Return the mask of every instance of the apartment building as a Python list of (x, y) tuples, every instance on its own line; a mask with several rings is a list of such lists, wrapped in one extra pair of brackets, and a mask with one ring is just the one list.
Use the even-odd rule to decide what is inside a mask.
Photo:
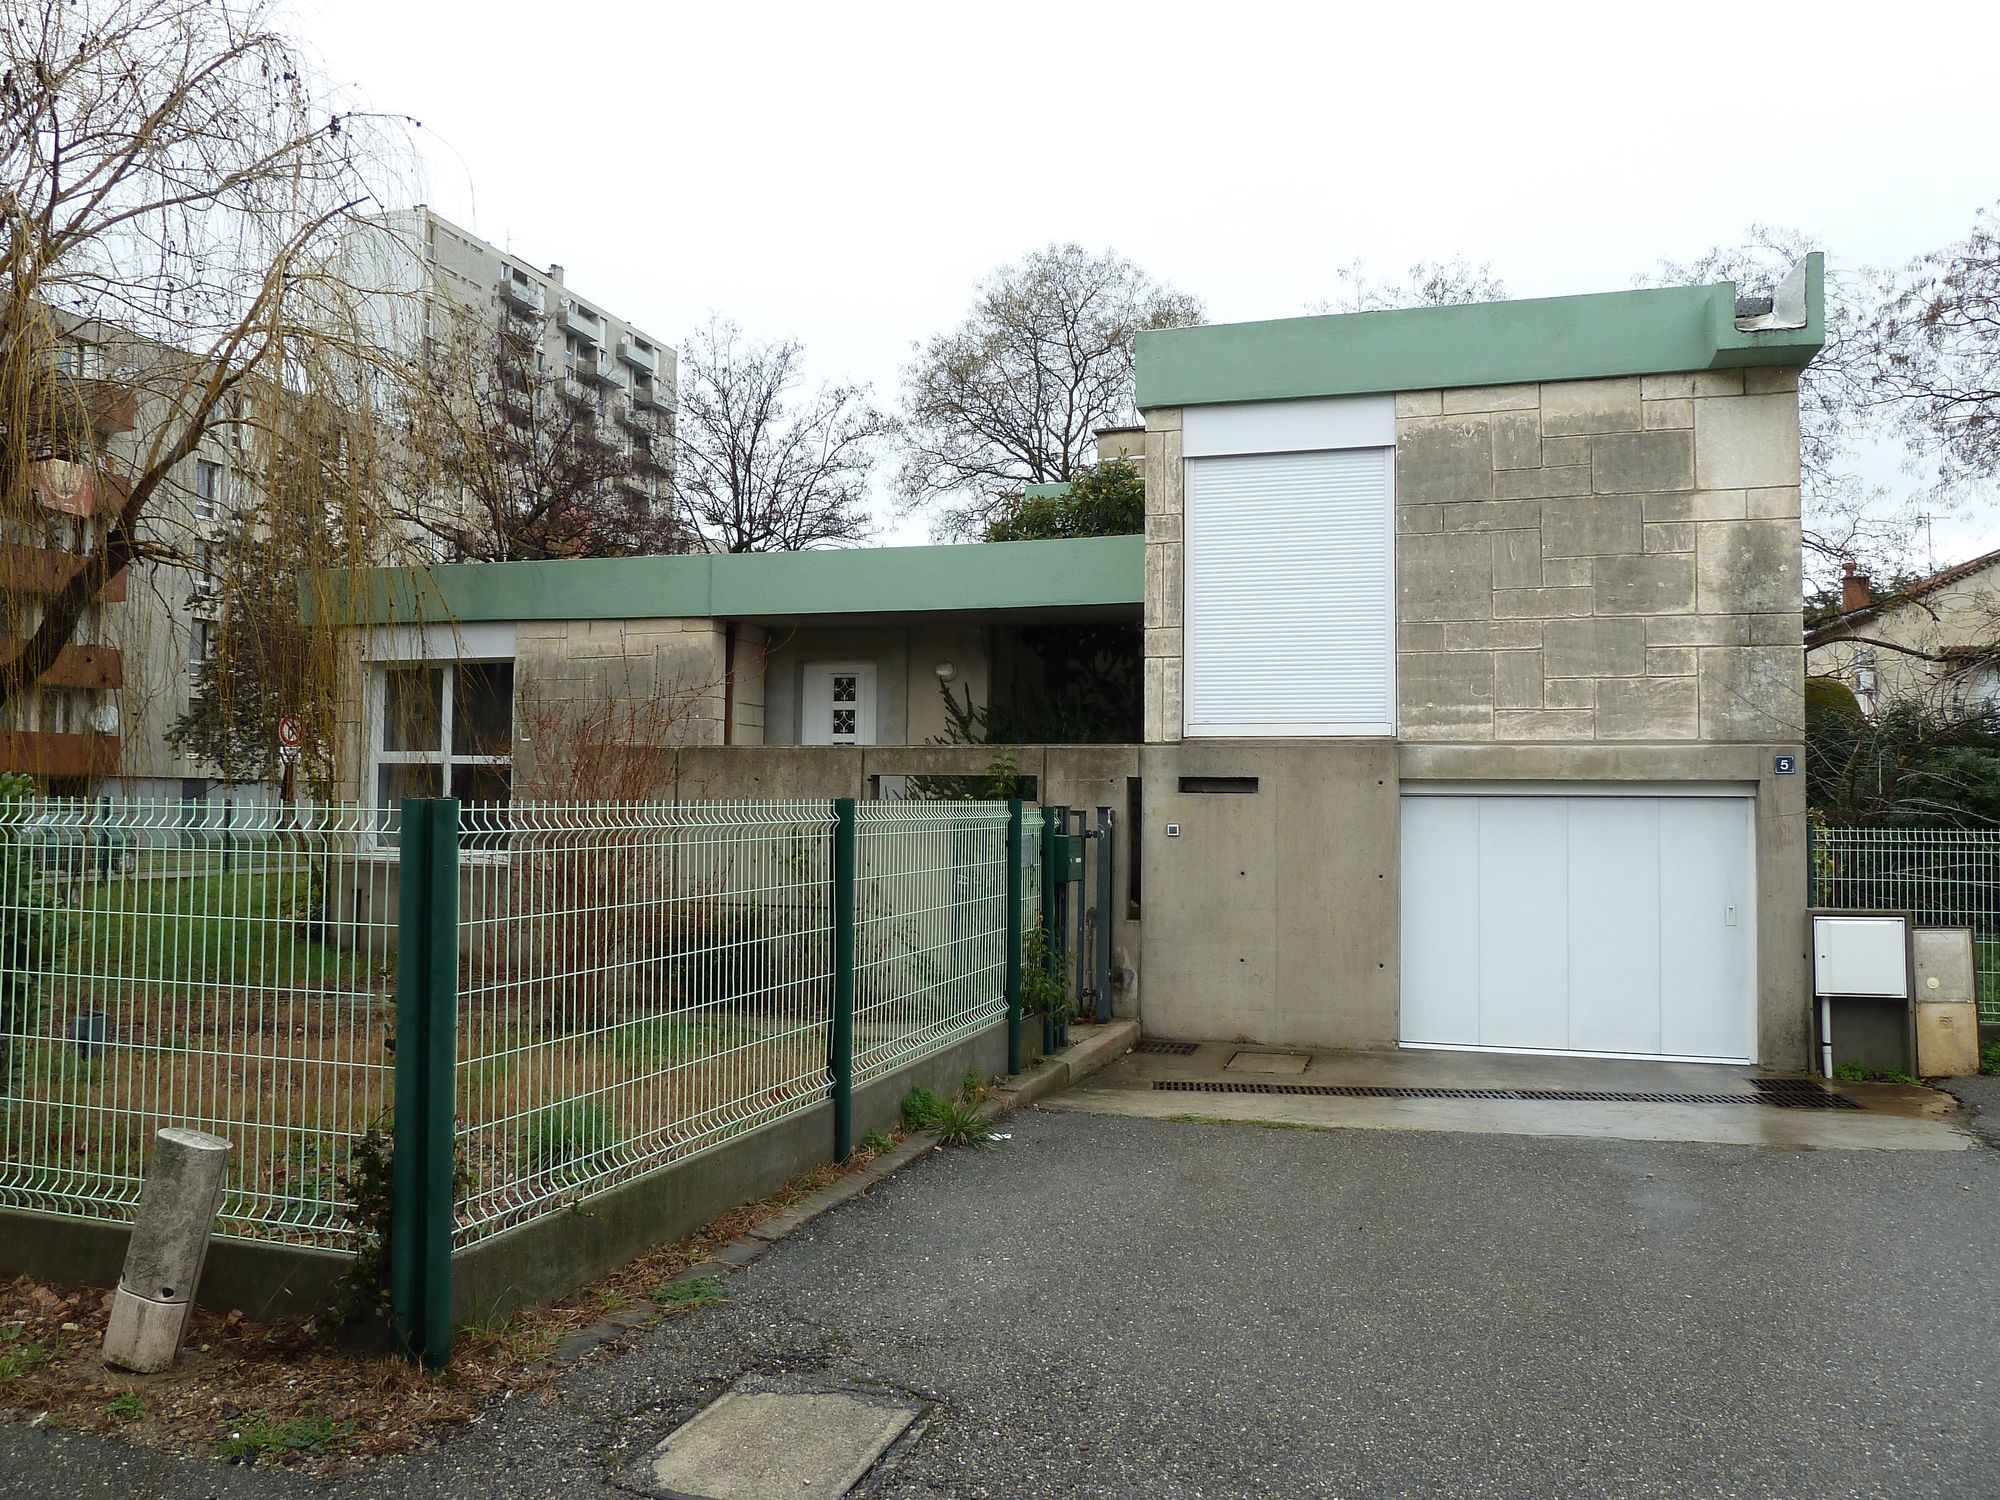
[[(267, 788), (228, 785), (219, 767), (178, 750), (168, 732), (188, 712), (204, 662), (224, 637), (217, 560), (239, 518), (256, 508), (260, 464), (257, 413), (239, 408), (227, 413), (148, 505), (147, 534), (169, 545), (177, 560), (136, 564), (110, 582), (36, 692), (0, 711), (0, 770), (30, 773), (56, 793), (203, 802), (262, 798)], [(420, 207), (375, 221), (350, 270), (357, 284), (374, 290), (376, 335), (387, 349), (506, 349), (632, 461), (620, 473), (626, 504), (669, 505), (677, 362), (673, 348), (566, 288), (560, 265), (541, 271)], [(15, 650), (41, 619), (41, 602), (96, 548), (124, 506), (139, 457), (166, 423), (187, 356), (110, 325), (72, 319), (56, 342), (55, 359), (76, 414), (65, 453), (36, 467), (34, 515), (8, 517), (0, 541), (0, 639)], [(522, 439), (531, 437), (524, 405)]]
[[(437, 361), (474, 361), (495, 367), (497, 402), (513, 423), (513, 436), (526, 442), (537, 424), (533, 386), (549, 389), (629, 464), (619, 466), (620, 499), (663, 513), (670, 508), (678, 358), (671, 346), (567, 286), (561, 264), (538, 268), (420, 205), (371, 220), (372, 235), (358, 236), (351, 247), (368, 285), (382, 288), (380, 320), (384, 340)], [(458, 497), (438, 494), (427, 502), (451, 506)]]

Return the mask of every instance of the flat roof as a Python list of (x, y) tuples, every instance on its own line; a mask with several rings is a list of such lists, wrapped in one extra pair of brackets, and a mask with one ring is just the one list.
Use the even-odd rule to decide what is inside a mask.
[(1805, 259), (1806, 320), (1803, 327), (1739, 329), (1736, 287), (1731, 283), (1322, 316), (1144, 331), (1137, 336), (1137, 404), (1141, 409), (1764, 366), (1803, 366), (1824, 344), (1824, 257), (1816, 251)]
[(1144, 603), (1144, 536), (1109, 537), (956, 545), (738, 554), (708, 554), (441, 565), (430, 569), (375, 569), (310, 574), (300, 580), (306, 617), (358, 625), (489, 621), (678, 618), (781, 620), (816, 616), (846, 619), (913, 614), (1136, 613)]

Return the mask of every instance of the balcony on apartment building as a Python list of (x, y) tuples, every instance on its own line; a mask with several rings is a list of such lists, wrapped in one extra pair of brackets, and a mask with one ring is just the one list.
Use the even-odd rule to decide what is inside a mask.
[(504, 304), (512, 312), (541, 317), (546, 311), (546, 300), (543, 288), (537, 283), (517, 278), (511, 273), (504, 273), (500, 282), (499, 291)]
[(653, 346), (628, 335), (620, 338), (617, 345), (617, 355), (620, 360), (648, 376), (656, 375), (658, 366), (658, 355)]
[(136, 391), (127, 383), (58, 371), (51, 387), (30, 405), (30, 424), (42, 433), (59, 438), (57, 451), (81, 453), (106, 437), (132, 432), (136, 424)]
[(130, 482), (111, 468), (108, 460), (101, 458), (94, 462), (79, 462), (62, 459), (38, 460), (33, 467), (33, 483), (38, 501), (44, 509), (82, 518), (117, 516), (130, 499)]
[(117, 775), (119, 767), (120, 741), (118, 734), (29, 731), (0, 731), (0, 765), (12, 772), (30, 774), (46, 781), (74, 778), (90, 778)]
[[(60, 588), (86, 561), (76, 553), (12, 543), (0, 543), (0, 588), (11, 596), (51, 594)], [(122, 569), (100, 591), (97, 598), (104, 602), (123, 602), (126, 598), (126, 572)]]
[(563, 309), (562, 326), (565, 332), (598, 345), (604, 344), (606, 333), (606, 324), (601, 316), (577, 304), (566, 302)]
[(631, 390), (631, 401), (634, 406), (648, 410), (657, 409), (664, 406), (659, 389), (652, 381), (644, 382), (634, 381)]
[(599, 403), (596, 391), (572, 370), (566, 370), (557, 391), (565, 402), (578, 409), (580, 415), (593, 419), (599, 414)]
[[(116, 647), (72, 645), (62, 648), (54, 664), (35, 681), (38, 688), (92, 689), (120, 689), (124, 686), (122, 652)], [(0, 635), (0, 661), (11, 661), (26, 644), (24, 639), (9, 635)]]
[(625, 388), (629, 379), (609, 355), (595, 350), (582, 352), (565, 350), (565, 367), (577, 378), (591, 384)]

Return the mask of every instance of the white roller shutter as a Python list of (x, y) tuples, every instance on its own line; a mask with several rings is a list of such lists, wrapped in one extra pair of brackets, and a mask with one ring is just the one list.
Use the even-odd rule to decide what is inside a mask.
[(1185, 733), (1197, 735), (1388, 735), (1393, 733), (1393, 557), (1392, 448), (1195, 458), (1186, 461)]

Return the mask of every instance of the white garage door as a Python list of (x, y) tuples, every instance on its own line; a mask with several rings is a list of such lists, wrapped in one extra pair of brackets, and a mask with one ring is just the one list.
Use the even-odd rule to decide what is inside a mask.
[(1754, 1060), (1755, 968), (1752, 800), (1746, 797), (1408, 795), (1402, 801), (1401, 1036), (1409, 1044), (1748, 1062)]

